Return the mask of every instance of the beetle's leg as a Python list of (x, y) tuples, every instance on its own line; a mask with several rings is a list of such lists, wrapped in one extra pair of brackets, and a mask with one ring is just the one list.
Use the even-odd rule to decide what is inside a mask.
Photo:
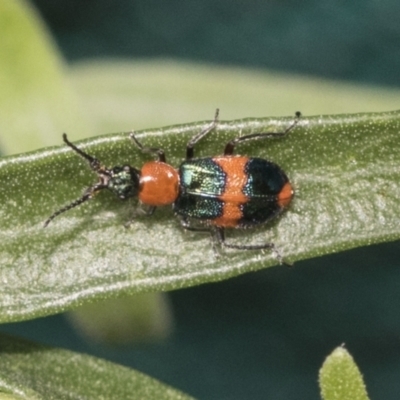
[(130, 226), (134, 221), (136, 216), (149, 216), (153, 215), (157, 207), (155, 206), (150, 206), (144, 207), (144, 205), (142, 204), (138, 205), (138, 206), (133, 214), (132, 218), (127, 222), (124, 224), (125, 228), (129, 228)]
[(217, 108), (215, 113), (214, 120), (200, 132), (193, 137), (187, 144), (186, 149), (186, 160), (192, 159), (194, 156), (194, 147), (198, 141), (199, 141), (216, 127), (218, 123), (219, 109)]
[(44, 226), (45, 227), (56, 217), (62, 213), (76, 207), (81, 204), (93, 198), (95, 194), (99, 191), (107, 188), (107, 186), (100, 183), (86, 189), (82, 197), (74, 201), (68, 205), (60, 209), (55, 212), (45, 221)]
[(258, 245), (238, 245), (227, 243), (225, 240), (225, 232), (224, 228), (218, 227), (215, 230), (215, 237), (221, 245), (225, 247), (243, 250), (255, 250), (270, 249), (275, 251), (275, 247), (274, 243), (266, 243)]
[(287, 127), (284, 131), (280, 132), (268, 132), (256, 133), (243, 136), (233, 139), (225, 145), (224, 155), (232, 155), (234, 151), (235, 146), (238, 144), (246, 141), (263, 139), (268, 138), (280, 138), (285, 136), (297, 125), (299, 121), (301, 116), (301, 112), (295, 112), (295, 119), (293, 123)]
[(280, 264), (285, 264), (291, 266), (291, 265), (285, 262), (282, 256), (276, 247), (274, 243), (270, 242), (271, 243), (266, 243), (259, 245), (238, 245), (227, 243), (225, 240), (225, 233), (224, 228), (217, 227), (213, 230), (212, 235), (213, 240), (216, 240), (220, 245), (224, 247), (242, 250), (263, 250), (267, 249), (275, 253), (278, 260)]
[(180, 216), (179, 219), (179, 221), (184, 229), (189, 231), (202, 232), (210, 232), (210, 228), (205, 226), (192, 226), (189, 221), (185, 218)]
[(155, 154), (160, 162), (166, 162), (166, 158), (164, 150), (159, 148), (145, 147), (138, 140), (135, 136), (133, 132), (130, 132), (130, 137), (132, 140), (140, 150), (144, 153)]
[(137, 207), (136, 211), (138, 216), (139, 215), (149, 216), (153, 215), (157, 207), (155, 206), (146, 206), (142, 204), (141, 204)]

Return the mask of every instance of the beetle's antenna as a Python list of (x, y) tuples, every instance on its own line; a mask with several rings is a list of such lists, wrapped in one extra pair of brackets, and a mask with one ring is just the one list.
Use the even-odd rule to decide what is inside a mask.
[(43, 227), (46, 228), (51, 221), (56, 217), (61, 214), (71, 209), (76, 207), (85, 202), (93, 198), (93, 196), (100, 190), (105, 189), (108, 187), (105, 185), (101, 184), (97, 184), (87, 189), (82, 197), (76, 200), (53, 213), (45, 222)]
[(63, 139), (65, 143), (77, 153), (84, 159), (89, 162), (90, 167), (93, 171), (97, 172), (101, 168), (100, 163), (96, 158), (91, 156), (87, 153), (80, 149), (71, 142), (68, 140), (67, 135), (66, 133), (63, 133)]

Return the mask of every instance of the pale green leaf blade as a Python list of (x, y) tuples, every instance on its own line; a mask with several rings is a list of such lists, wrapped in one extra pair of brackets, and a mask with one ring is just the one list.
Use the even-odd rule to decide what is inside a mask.
[(136, 342), (159, 341), (164, 339), (171, 333), (173, 325), (173, 320), (172, 311), (166, 293), (142, 293), (131, 296), (107, 300), (86, 304), (67, 313), (68, 318), (74, 327), (91, 342), (111, 344), (121, 344), (125, 345)]
[(55, 399), (59, 400), (76, 399), (96, 400), (103, 399), (133, 399), (188, 400), (193, 398), (139, 372), (107, 361), (61, 349), (51, 348), (12, 338), (0, 334), (0, 391), (4, 392), (9, 396), (13, 393), (13, 398), (30, 400), (43, 399)]
[[(381, 112), (393, 110), (400, 101), (400, 92), (398, 88), (377, 87), (282, 73), (273, 71), (192, 63), (161, 59), (141, 60), (100, 60), (80, 62), (71, 66), (70, 77), (76, 91), (82, 100), (82, 109), (86, 115), (90, 116), (98, 135), (113, 132), (151, 128), (212, 118), (215, 108), (221, 108), (221, 119), (230, 120), (246, 117), (287, 116), (298, 110), (305, 115), (322, 115), (365, 112)], [(75, 130), (69, 133), (80, 139)]]
[(68, 80), (64, 75), (64, 66), (57, 50), (47, 31), (34, 9), (25, 0), (1, 0), (0, 5), (0, 145), (3, 153), (19, 153), (35, 149), (42, 146), (56, 145), (60, 132), (72, 130), (88, 134), (89, 126), (79, 107), (78, 100)]
[[(137, 218), (129, 230), (122, 226), (130, 218), (134, 205), (120, 201), (108, 193), (101, 193), (94, 200), (57, 218), (44, 230), (43, 223), (52, 212), (81, 195), (83, 188), (97, 180), (83, 161), (64, 146), (17, 157), (4, 158), (0, 164), (0, 180), (5, 183), (0, 188), (2, 230), (0, 243), (1, 279), (4, 283), (0, 306), (1, 320), (8, 321), (29, 318), (65, 310), (89, 299), (103, 299), (111, 295), (174, 289), (223, 279), (277, 264), (276, 256), (268, 252), (227, 251), (227, 256), (216, 258), (207, 234), (184, 232), (169, 207), (160, 209), (150, 218)], [(296, 192), (295, 200), (287, 213), (274, 223), (256, 230), (228, 232), (229, 239), (243, 244), (273, 241), (286, 260), (294, 261), (373, 243), (399, 239), (400, 191), (399, 112), (387, 113), (310, 117), (305, 116), (290, 136), (282, 140), (251, 143), (241, 146), (239, 153), (265, 157), (280, 164), (292, 181)], [(279, 118), (222, 121), (216, 131), (199, 145), (197, 155), (219, 155), (227, 140), (240, 134), (282, 129), (292, 122), (293, 118)], [(104, 136), (78, 145), (97, 157), (107, 165), (131, 163), (139, 167), (150, 156), (141, 154), (125, 133)], [(164, 147), (170, 163), (177, 166), (181, 162), (187, 140), (205, 126), (205, 122), (137, 133), (144, 145)]]
[(357, 366), (352, 357), (344, 347), (337, 347), (326, 359), (320, 371), (319, 378), (321, 393), (323, 400), (369, 400), (363, 378)]

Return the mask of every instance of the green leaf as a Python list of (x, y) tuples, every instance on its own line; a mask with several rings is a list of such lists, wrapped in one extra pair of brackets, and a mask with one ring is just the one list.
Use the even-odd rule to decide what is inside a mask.
[[(400, 90), (377, 87), (372, 87), (268, 71), (179, 62), (160, 59), (150, 60), (119, 60), (115, 61), (101, 60), (73, 64), (69, 75), (77, 93), (82, 101), (82, 109), (94, 125), (96, 134), (124, 131), (134, 128), (145, 129), (212, 118), (215, 107), (221, 108), (221, 118), (228, 120), (246, 117), (287, 116), (299, 110), (305, 115), (335, 114), (365, 112), (381, 112), (392, 110), (400, 101)], [(76, 135), (76, 129), (69, 132), (76, 138), (85, 138)]]
[(320, 371), (319, 379), (320, 383), (321, 393), (323, 400), (368, 400), (368, 397), (365, 385), (361, 374), (351, 355), (342, 347), (337, 347), (325, 361)]
[(163, 293), (144, 293), (131, 296), (114, 299), (109, 299), (84, 305), (67, 313), (68, 318), (77, 330), (87, 337), (89, 341), (94, 342), (112, 344), (127, 344), (131, 343), (165, 339), (170, 333), (172, 329), (172, 311), (169, 304), (167, 296)]
[(0, 5), (0, 134), (0, 145), (3, 153), (15, 153), (27, 151), (43, 146), (55, 145), (59, 139), (59, 132), (72, 129), (76, 132), (88, 132), (88, 125), (79, 107), (77, 99), (68, 81), (63, 74), (63, 66), (57, 50), (37, 14), (24, 0), (1, 0)]
[[(164, 291), (223, 279), (277, 264), (275, 255), (268, 252), (227, 251), (226, 255), (216, 258), (207, 234), (183, 231), (169, 207), (158, 209), (152, 217), (138, 217), (128, 230), (123, 225), (131, 216), (134, 205), (114, 198), (111, 193), (101, 193), (93, 200), (58, 217), (44, 230), (43, 223), (54, 211), (80, 196), (84, 188), (96, 181), (87, 164), (65, 145), (19, 156), (3, 158), (0, 164), (1, 237), (0, 241), (1, 279), (3, 287), (0, 303), (0, 317), (2, 321), (12, 321), (40, 316), (65, 310), (91, 299), (103, 299), (110, 296), (149, 291)], [(278, 221), (255, 230), (228, 232), (229, 239), (243, 244), (273, 241), (287, 261), (291, 262), (373, 243), (398, 239), (400, 235), (400, 191), (399, 112), (387, 113), (305, 117), (286, 139), (247, 143), (240, 146), (238, 153), (264, 157), (276, 162), (286, 171), (294, 186), (296, 193), (292, 206)], [(292, 118), (249, 119), (220, 123), (217, 130), (198, 144), (196, 155), (220, 155), (225, 143), (234, 136), (269, 130), (282, 130), (292, 122)], [(104, 136), (77, 144), (107, 165), (131, 163), (139, 167), (150, 157), (142, 154), (131, 142), (127, 133)], [(187, 140), (205, 126), (203, 122), (141, 132), (137, 135), (145, 145), (165, 148), (169, 162), (176, 166), (181, 162)]]
[(192, 398), (137, 371), (86, 355), (82, 355), (69, 351), (47, 347), (0, 335), (0, 391), (5, 392), (5, 399), (97, 399), (160, 399), (183, 400)]

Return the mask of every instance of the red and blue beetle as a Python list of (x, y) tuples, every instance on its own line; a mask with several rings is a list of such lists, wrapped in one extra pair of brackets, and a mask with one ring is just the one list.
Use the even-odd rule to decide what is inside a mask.
[(266, 223), (286, 209), (292, 200), (294, 192), (286, 174), (278, 165), (265, 159), (234, 155), (234, 148), (240, 143), (253, 140), (284, 137), (298, 124), (301, 114), (297, 112), (293, 123), (281, 132), (255, 133), (233, 139), (226, 144), (223, 155), (201, 158), (194, 158), (194, 146), (216, 127), (218, 122), (218, 108), (213, 122), (192, 138), (186, 146), (186, 158), (177, 169), (166, 163), (165, 153), (162, 149), (144, 147), (131, 132), (130, 137), (142, 152), (156, 155), (156, 160), (145, 163), (140, 170), (128, 165), (106, 168), (95, 158), (84, 152), (68, 140), (66, 134), (62, 135), (64, 142), (89, 163), (90, 168), (98, 175), (99, 181), (86, 189), (83, 196), (55, 212), (45, 221), (45, 227), (58, 215), (79, 205), (93, 198), (95, 194), (104, 189), (108, 189), (121, 199), (138, 198), (140, 203), (147, 206), (146, 214), (151, 215), (158, 206), (172, 205), (175, 213), (186, 230), (209, 231), (215, 243), (230, 248), (246, 250), (274, 249), (274, 243), (267, 243), (252, 245), (242, 245), (227, 243), (225, 239), (225, 228), (246, 228)]

